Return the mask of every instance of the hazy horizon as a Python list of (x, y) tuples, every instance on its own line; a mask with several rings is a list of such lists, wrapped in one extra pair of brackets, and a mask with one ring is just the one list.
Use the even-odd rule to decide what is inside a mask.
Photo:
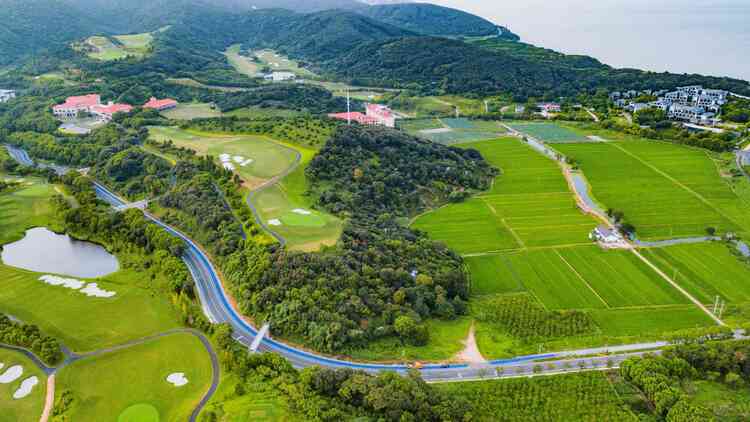
[(531, 0), (501, 3), (495, 0), (430, 0), (431, 3), (457, 8), (482, 16), (519, 34), (525, 42), (571, 54), (587, 54), (615, 67), (633, 67), (656, 71), (667, 71), (679, 73), (699, 73), (718, 76), (730, 76), (750, 81), (750, 58), (746, 53), (750, 48), (750, 0), (663, 0), (657, 4), (648, 0), (567, 0), (556, 3), (545, 0)]

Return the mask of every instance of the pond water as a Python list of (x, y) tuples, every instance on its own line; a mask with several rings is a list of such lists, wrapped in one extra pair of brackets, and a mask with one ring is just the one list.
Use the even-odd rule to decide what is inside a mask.
[(34, 228), (27, 231), (23, 239), (3, 246), (1, 257), (2, 262), (6, 265), (42, 273), (49, 273), (84, 278), (94, 278), (104, 276), (116, 272), (119, 268), (119, 264), (116, 258), (105, 250), (102, 246), (88, 242), (75, 240), (66, 235), (57, 234), (45, 228)]

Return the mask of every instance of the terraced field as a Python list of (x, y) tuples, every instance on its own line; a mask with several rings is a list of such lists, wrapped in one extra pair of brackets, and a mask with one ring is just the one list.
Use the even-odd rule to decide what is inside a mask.
[(608, 207), (623, 211), (628, 221), (636, 227), (639, 238), (652, 240), (705, 235), (707, 227), (717, 228), (718, 232), (750, 232), (750, 205), (735, 194), (727, 183), (722, 180), (714, 163), (704, 151), (654, 141), (628, 141), (624, 142), (555, 145), (561, 152), (578, 161), (591, 184), (594, 196)]

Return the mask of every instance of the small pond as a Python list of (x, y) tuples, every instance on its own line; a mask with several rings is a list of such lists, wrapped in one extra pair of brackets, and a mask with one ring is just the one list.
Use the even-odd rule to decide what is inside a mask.
[(6, 265), (41, 273), (49, 273), (82, 278), (96, 278), (116, 272), (119, 268), (119, 264), (116, 258), (99, 245), (89, 242), (74, 240), (70, 236), (57, 234), (45, 228), (34, 228), (27, 231), (23, 239), (3, 246), (1, 257), (2, 262)]

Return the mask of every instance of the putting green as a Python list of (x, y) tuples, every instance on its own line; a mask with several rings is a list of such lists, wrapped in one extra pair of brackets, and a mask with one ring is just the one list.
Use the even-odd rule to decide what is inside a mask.
[(118, 422), (159, 422), (160, 420), (158, 410), (152, 405), (144, 403), (140, 403), (129, 407), (119, 415)]
[(282, 215), (280, 219), (282, 223), (288, 226), (305, 227), (324, 227), (326, 224), (326, 220), (316, 212), (310, 210), (311, 214), (306, 215), (293, 212), (288, 212)]

